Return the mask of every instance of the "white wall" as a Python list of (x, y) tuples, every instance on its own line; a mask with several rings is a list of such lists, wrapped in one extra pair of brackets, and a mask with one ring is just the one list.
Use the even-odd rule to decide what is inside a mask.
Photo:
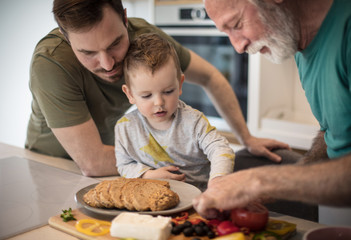
[(0, 142), (23, 147), (25, 140), (27, 124), (29, 118), (31, 106), (31, 96), (28, 85), (29, 77), (29, 67), (32, 53), (37, 42), (47, 33), (53, 28), (57, 26), (52, 13), (52, 0), (32, 0), (28, 1), (22, 0), (0, 0), (0, 32), (1, 36), (0, 53), (0, 70), (1, 74), (0, 87)]

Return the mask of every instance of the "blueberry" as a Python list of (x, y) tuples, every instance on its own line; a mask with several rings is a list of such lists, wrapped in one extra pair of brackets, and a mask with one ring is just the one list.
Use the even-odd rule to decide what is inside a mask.
[(202, 236), (206, 235), (206, 230), (205, 232), (202, 226), (195, 226), (195, 228), (194, 229), (197, 236)]
[(183, 230), (183, 234), (186, 236), (192, 236), (194, 231), (193, 232), (193, 228), (192, 227), (188, 227)]
[(209, 231), (208, 233), (207, 231), (207, 236), (211, 239), (216, 237), (215, 233), (213, 231)]
[(178, 226), (173, 227), (171, 231), (172, 234), (177, 235), (178, 235), (183, 231), (184, 227), (185, 226), (180, 225), (176, 225)]
[(182, 232), (187, 226), (183, 224), (179, 224), (178, 226), (181, 230)]
[(192, 225), (193, 224), (189, 221), (186, 221), (182, 224), (186, 227), (191, 227)]
[(206, 225), (202, 227), (203, 229), (206, 233), (210, 231), (212, 231), (209, 226)]
[(201, 226), (204, 227), (202, 226), (207, 226), (205, 222), (204, 221), (200, 221), (197, 225)]

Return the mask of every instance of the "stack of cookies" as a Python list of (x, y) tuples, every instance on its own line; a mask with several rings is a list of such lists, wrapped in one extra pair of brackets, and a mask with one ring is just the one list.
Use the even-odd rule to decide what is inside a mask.
[(180, 202), (178, 194), (171, 190), (170, 187), (169, 182), (165, 181), (150, 179), (144, 179), (136, 178), (132, 179), (122, 178), (118, 178), (113, 180), (107, 180), (103, 181), (87, 192), (83, 197), (84, 202), (92, 207), (101, 208), (108, 208), (127, 209), (133, 211), (161, 211), (175, 207)]

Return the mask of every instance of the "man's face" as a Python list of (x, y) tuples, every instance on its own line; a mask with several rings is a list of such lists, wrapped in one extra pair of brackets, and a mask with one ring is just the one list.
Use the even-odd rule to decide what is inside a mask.
[(83, 66), (102, 79), (112, 83), (120, 80), (123, 75), (123, 61), (129, 47), (129, 39), (127, 29), (123, 22), (119, 15), (110, 7), (104, 7), (104, 15), (102, 21), (97, 24), (92, 28), (85, 31), (75, 32), (68, 32), (68, 36), (73, 50), (76, 56)]
[(245, 52), (252, 54), (259, 52), (273, 62), (278, 63), (294, 55), (297, 50), (297, 29), (290, 13), (282, 10), (279, 5), (267, 4), (262, 0), (260, 6), (256, 6), (247, 0), (206, 0), (205, 5), (207, 12), (210, 17), (216, 24), (217, 28), (227, 34), (233, 46), (239, 54)]

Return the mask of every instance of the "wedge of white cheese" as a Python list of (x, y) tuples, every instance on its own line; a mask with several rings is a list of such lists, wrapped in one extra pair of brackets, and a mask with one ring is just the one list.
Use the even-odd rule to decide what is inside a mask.
[(166, 217), (160, 216), (154, 217), (150, 215), (144, 215), (136, 213), (124, 212), (113, 219), (110, 231), (111, 236), (115, 237), (124, 238), (135, 238), (139, 240), (167, 240), (170, 235), (172, 226), (171, 225), (171, 217)]

